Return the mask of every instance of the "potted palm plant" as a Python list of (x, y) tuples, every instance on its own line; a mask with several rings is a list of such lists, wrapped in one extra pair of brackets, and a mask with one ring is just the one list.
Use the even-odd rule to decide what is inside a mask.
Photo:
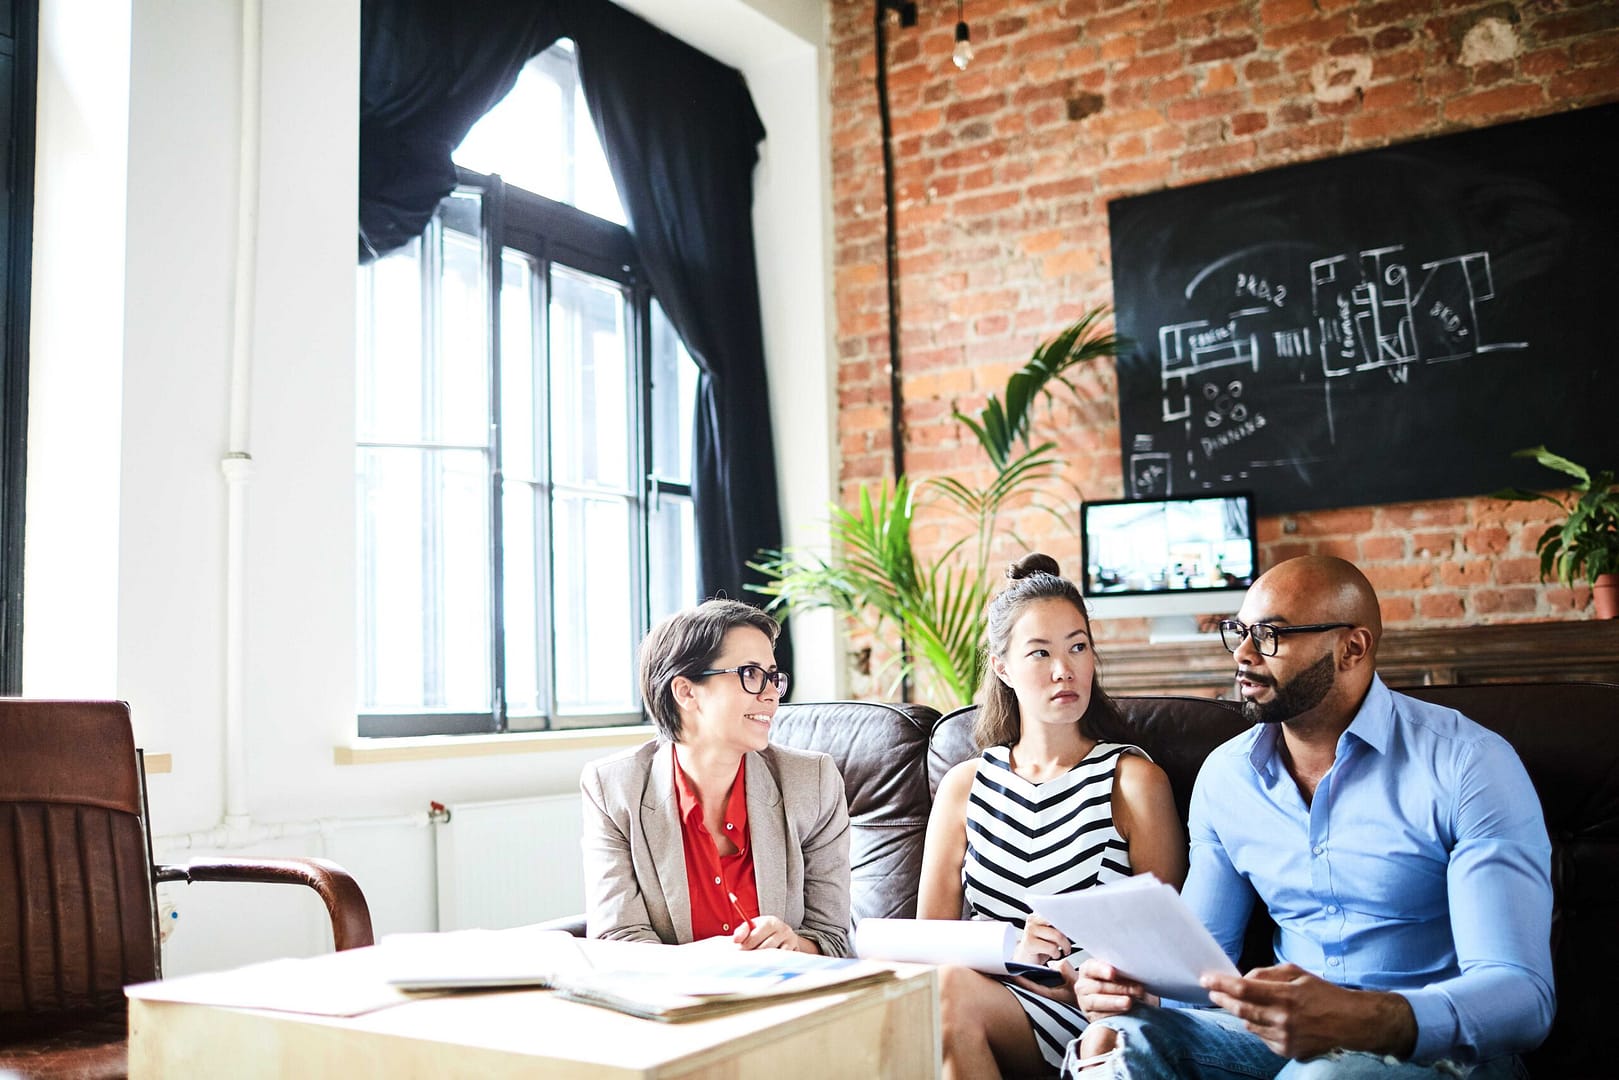
[[(970, 704), (983, 675), (984, 614), (998, 582), (990, 567), (991, 547), (1004, 526), (1002, 511), (1013, 501), (1020, 503), (1057, 478), (1061, 464), (1054, 441), (1035, 442), (1031, 434), (1037, 404), (1061, 385), (1075, 391), (1070, 374), (1077, 365), (1119, 352), (1126, 344), (1104, 326), (1107, 309), (1095, 309), (1038, 348), (1027, 363), (1010, 376), (1002, 396), (992, 395), (971, 416), (955, 410), (953, 417), (972, 432), (995, 472), (988, 485), (976, 488), (948, 475), (913, 483), (903, 475), (874, 489), (862, 484), (854, 509), (832, 506), (830, 524), (834, 553), (828, 558), (797, 550), (764, 552), (755, 566), (769, 580), (755, 590), (772, 597), (771, 607), (792, 611), (828, 606), (877, 634), (892, 628), (901, 642), (893, 655), (891, 694), (915, 675), (926, 702)], [(963, 532), (935, 556), (927, 557), (912, 546), (912, 521), (920, 499), (939, 499), (954, 512)]]
[(1546, 501), (1559, 508), (1564, 520), (1549, 527), (1538, 539), (1536, 549), (1540, 556), (1540, 574), (1543, 581), (1553, 574), (1565, 585), (1572, 587), (1580, 577), (1590, 580), (1598, 619), (1619, 618), (1619, 491), (1613, 470), (1594, 472), (1540, 446), (1515, 451), (1514, 457), (1531, 459), (1576, 481), (1570, 488), (1573, 497), (1561, 499), (1547, 494), (1511, 488), (1495, 492), (1497, 498), (1515, 501)]

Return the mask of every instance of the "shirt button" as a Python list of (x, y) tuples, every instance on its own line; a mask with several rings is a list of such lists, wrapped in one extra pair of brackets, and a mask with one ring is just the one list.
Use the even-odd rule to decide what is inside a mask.
[(722, 884), (722, 878), (717, 875), (714, 879), (714, 884), (718, 885)]
[(732, 823), (727, 822), (725, 826), (726, 830), (732, 830), (734, 827)]
[(731, 930), (729, 924), (722, 924), (722, 930), (727, 931)]
[(1317, 845), (1312, 848), (1313, 854), (1318, 855), (1318, 856), (1322, 854), (1325, 848), (1321, 845)]
[(1340, 962), (1340, 958), (1336, 956), (1330, 956), (1327, 960), (1329, 966), (1338, 966)]
[(1330, 914), (1336, 914), (1338, 911), (1338, 907), (1335, 905), (1328, 905), (1326, 908), (1326, 912)]

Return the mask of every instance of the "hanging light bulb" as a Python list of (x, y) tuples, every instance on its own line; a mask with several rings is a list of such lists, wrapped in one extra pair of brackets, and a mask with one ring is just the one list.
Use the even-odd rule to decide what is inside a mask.
[(964, 0), (958, 0), (958, 20), (955, 27), (955, 45), (952, 55), (952, 61), (959, 70), (965, 70), (974, 57), (974, 53), (970, 38), (969, 28), (963, 17), (963, 6)]

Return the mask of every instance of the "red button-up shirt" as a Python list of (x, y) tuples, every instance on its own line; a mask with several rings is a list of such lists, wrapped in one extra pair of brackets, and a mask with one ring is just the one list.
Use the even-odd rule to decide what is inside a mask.
[(720, 856), (716, 843), (705, 824), (700, 800), (680, 766), (678, 748), (674, 755), (674, 780), (682, 832), (694, 940), (733, 934), (744, 918), (750, 920), (760, 915), (753, 859), (749, 842), (745, 782), (745, 761), (740, 763), (726, 805), (723, 829), (738, 849), (734, 854)]

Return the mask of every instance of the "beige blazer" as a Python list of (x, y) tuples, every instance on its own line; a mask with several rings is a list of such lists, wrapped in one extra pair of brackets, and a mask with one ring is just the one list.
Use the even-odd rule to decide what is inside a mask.
[[(587, 897), (587, 932), (590, 937), (686, 944), (693, 939), (683, 840), (673, 776), (673, 744), (659, 738), (637, 748), (587, 764), (582, 775), (584, 877)], [(850, 906), (849, 822), (843, 781), (829, 755), (775, 747), (744, 755), (749, 831), (761, 914), (776, 915), (828, 956), (849, 954)]]

